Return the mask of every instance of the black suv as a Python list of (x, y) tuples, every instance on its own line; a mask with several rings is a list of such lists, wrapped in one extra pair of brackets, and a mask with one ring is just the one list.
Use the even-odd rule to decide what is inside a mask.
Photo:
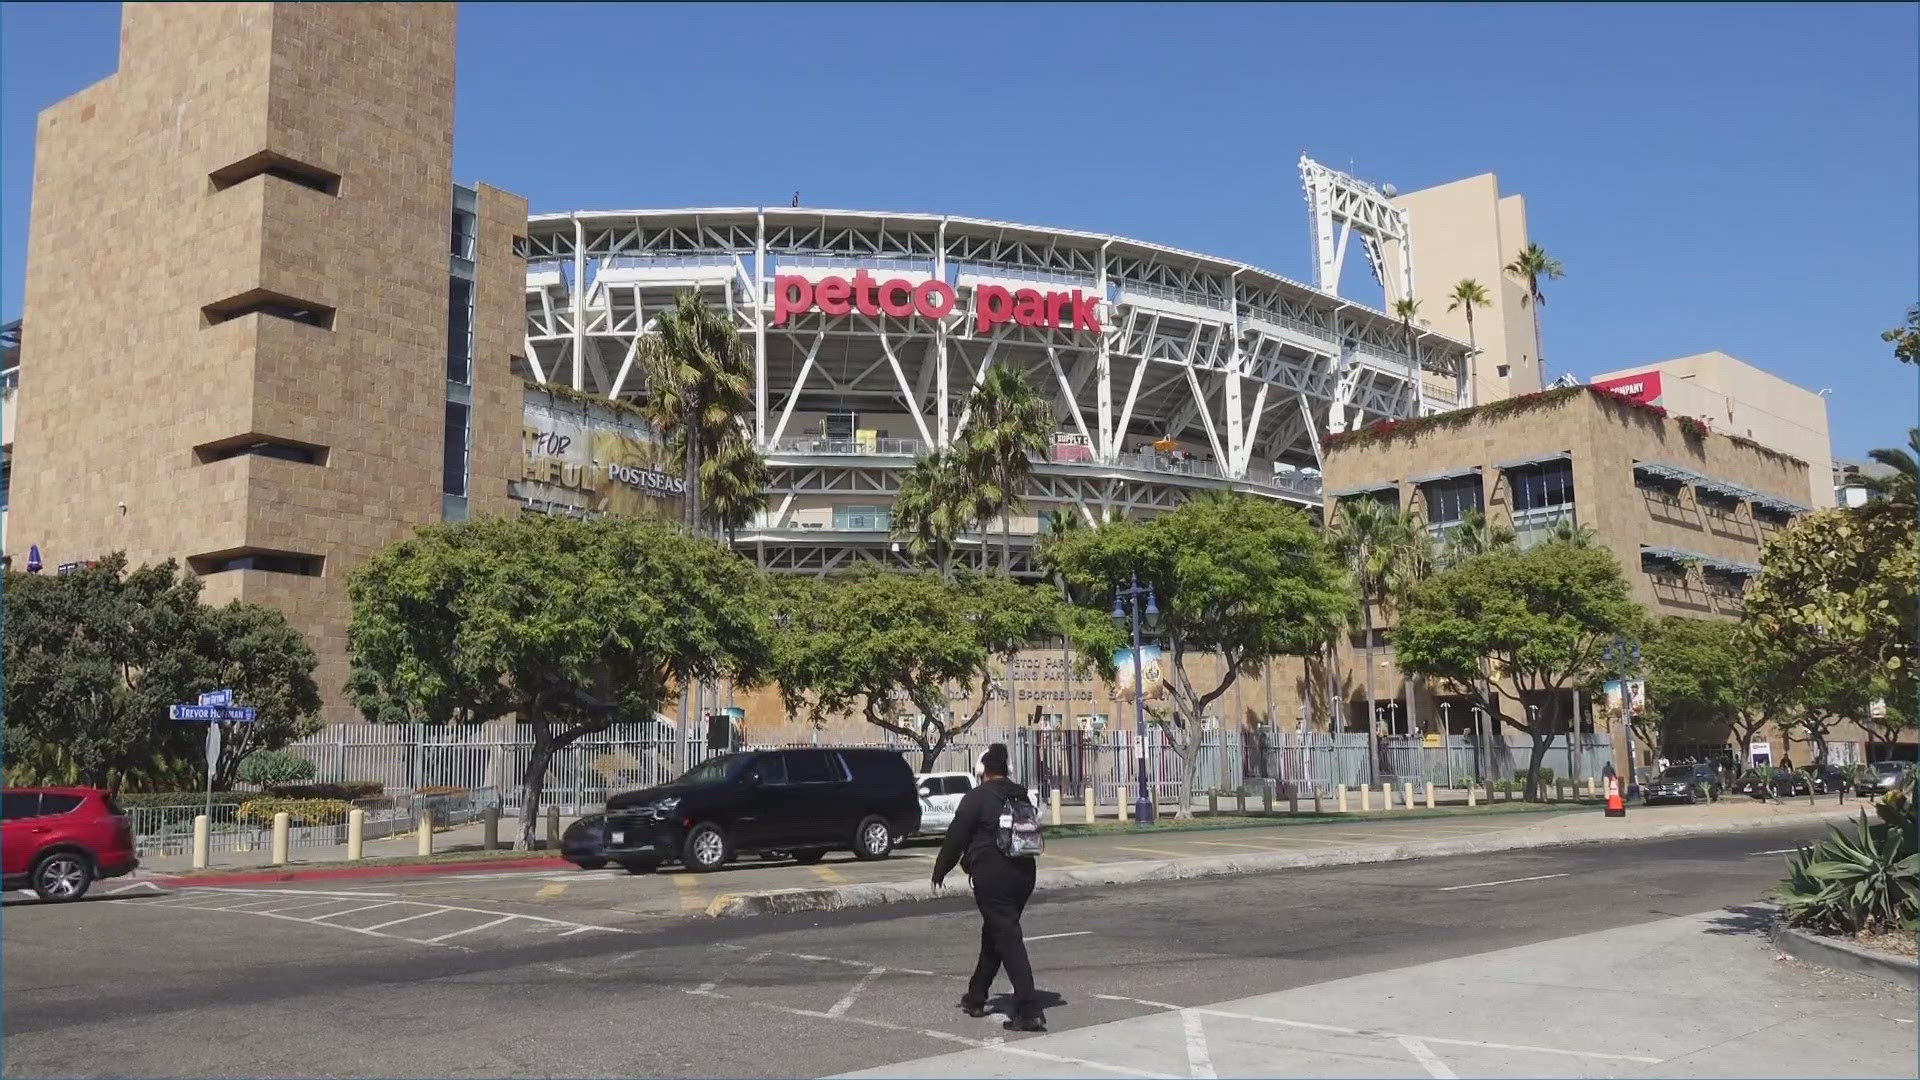
[(818, 862), (829, 850), (850, 850), (863, 861), (885, 858), (898, 840), (918, 830), (921, 809), (914, 773), (899, 752), (879, 749), (825, 747), (734, 753), (709, 759), (668, 785), (621, 794), (609, 800), (603, 820), (582, 820), (565, 840), (563, 855), (584, 867), (615, 862), (639, 874), (676, 859), (694, 871), (714, 871), (744, 853), (791, 857), (803, 864)]
[(1722, 793), (1722, 785), (1717, 768), (1707, 763), (1670, 765), (1643, 785), (1643, 801), (1647, 805), (1665, 801), (1698, 802), (1703, 796), (1710, 801), (1718, 800)]

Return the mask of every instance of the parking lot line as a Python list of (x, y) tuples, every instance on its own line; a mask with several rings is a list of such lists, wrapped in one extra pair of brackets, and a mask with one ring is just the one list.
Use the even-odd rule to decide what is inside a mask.
[(1043, 855), (1048, 859), (1065, 863), (1069, 865), (1095, 865), (1092, 860), (1056, 853), (1050, 852)]
[(807, 868), (820, 880), (833, 884), (844, 884), (847, 880), (840, 872), (832, 867), (821, 865), (814, 865)]
[(439, 914), (443, 914), (453, 909), (440, 907), (406, 916), (363, 929), (370, 931), (378, 931), (387, 927)]
[(535, 894), (535, 899), (540, 900), (554, 899), (565, 893), (569, 887), (569, 883), (563, 882), (551, 882), (542, 886)]
[(1165, 849), (1155, 848), (1117, 846), (1112, 850), (1142, 853), (1166, 857), (1179, 858), (1185, 857), (1186, 853)]
[(1570, 876), (1566, 873), (1559, 873), (1479, 883), (1459, 885), (1441, 888), (1436, 891), (1453, 891), (1486, 887), (1508, 884), (1545, 880)]
[(700, 883), (690, 871), (670, 876), (678, 890), (680, 907), (683, 913), (693, 914), (705, 911), (706, 907), (704, 892)]
[(423, 940), (427, 944), (436, 944), (450, 938), (485, 929), (511, 921), (518, 917), (513, 915), (506, 915), (487, 922), (463, 929), (442, 934), (438, 936)]

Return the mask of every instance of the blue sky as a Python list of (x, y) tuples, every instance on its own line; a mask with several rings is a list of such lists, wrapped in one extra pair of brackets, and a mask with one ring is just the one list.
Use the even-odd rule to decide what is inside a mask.
[[(1252, 262), (1303, 281), (1311, 277), (1306, 214), (1295, 165), (1299, 151), (1406, 191), (1491, 170), (1528, 200), (1531, 232), (1569, 271), (1550, 288), (1543, 329), (1550, 371), (1598, 372), (1717, 347), (1830, 396), (1835, 453), (1899, 444), (1915, 418), (1915, 370), (1896, 366), (1878, 335), (1920, 296), (1920, 15), (1914, 5), (1525, 6), (673, 6), (469, 4), (460, 18), (456, 175), (524, 193), (536, 211), (694, 205), (784, 205), (796, 189), (808, 205), (964, 214), (1110, 232)], [(115, 63), (118, 5), (0, 4), (0, 316), (18, 315), (29, 205), (34, 115), (48, 104), (110, 73)]]

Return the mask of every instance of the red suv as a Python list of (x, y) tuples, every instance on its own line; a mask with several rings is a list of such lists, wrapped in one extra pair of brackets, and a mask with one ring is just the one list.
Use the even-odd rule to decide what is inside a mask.
[(48, 787), (44, 788), (10, 788), (0, 791), (0, 861), (3, 865), (5, 889), (32, 888), (43, 901), (69, 901), (81, 898), (95, 879), (126, 875), (138, 866), (131, 826), (108, 791), (96, 788)]

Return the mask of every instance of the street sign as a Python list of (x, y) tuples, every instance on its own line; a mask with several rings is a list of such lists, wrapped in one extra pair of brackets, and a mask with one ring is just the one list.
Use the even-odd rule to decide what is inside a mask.
[(234, 706), (233, 691), (225, 688), (203, 693), (199, 695), (197, 704), (201, 706)]
[(186, 705), (177, 704), (169, 707), (169, 718), (173, 720), (196, 722), (232, 722), (247, 723), (256, 722), (257, 708), (246, 706)]
[(206, 739), (206, 763), (210, 774), (217, 766), (222, 746), (223, 730), (218, 723), (208, 725), (208, 733)]

